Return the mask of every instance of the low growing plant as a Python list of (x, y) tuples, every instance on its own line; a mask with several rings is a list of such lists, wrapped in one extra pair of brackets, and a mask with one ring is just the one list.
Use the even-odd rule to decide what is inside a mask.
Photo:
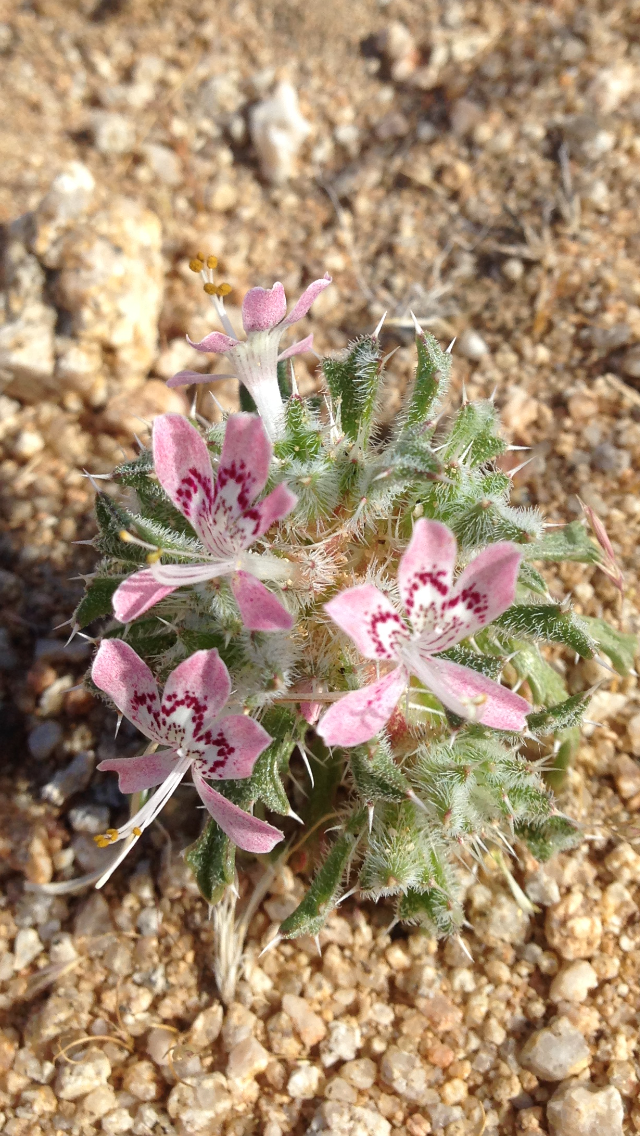
[[(587, 660), (602, 652), (621, 675), (631, 668), (635, 641), (600, 620), (580, 616), (551, 597), (540, 569), (548, 562), (573, 561), (602, 565), (614, 579), (618, 568), (601, 524), (594, 544), (580, 520), (555, 528), (536, 509), (510, 505), (512, 480), (497, 461), (507, 450), (493, 400), (467, 400), (443, 417), (452, 356), (416, 323), (416, 374), (391, 429), (383, 430), (377, 416), (386, 371), (377, 331), (354, 340), (340, 355), (322, 360), (323, 391), (306, 399), (298, 394), (290, 358), (311, 348), (311, 336), (280, 352), (280, 338), (330, 282), (328, 276), (311, 284), (287, 317), (283, 285), (249, 290), (242, 306), (245, 339), (238, 338), (223, 308), (227, 286), (214, 284), (215, 259), (194, 261), (223, 326), (194, 347), (225, 355), (241, 382), (243, 412), (213, 427), (196, 416), (162, 415), (154, 421), (152, 446), (113, 472), (120, 497), (98, 493), (95, 547), (102, 556), (73, 619), (77, 630), (108, 617), (89, 680), (150, 740), (145, 755), (103, 762), (101, 768), (118, 772), (122, 791), (133, 795), (130, 821), (97, 839), (118, 846), (99, 887), (143, 834), (181, 780), (190, 774), (210, 819), (187, 857), (204, 898), (214, 906), (234, 887), (236, 849), (275, 860), (299, 834), (290, 801), (292, 793), (316, 848), (314, 874), (301, 904), (280, 926), (281, 938), (318, 933), (333, 908), (351, 888), (367, 898), (393, 897), (396, 918), (450, 936), (463, 922), (456, 868), (462, 850), (478, 858), (523, 842), (540, 860), (579, 841), (578, 827), (555, 807), (551, 786), (575, 751), (590, 692), (569, 696), (560, 670), (542, 651), (548, 643)], [(309, 779), (307, 801), (292, 778), (292, 759)], [(198, 372), (181, 372), (170, 386), (213, 380)]]

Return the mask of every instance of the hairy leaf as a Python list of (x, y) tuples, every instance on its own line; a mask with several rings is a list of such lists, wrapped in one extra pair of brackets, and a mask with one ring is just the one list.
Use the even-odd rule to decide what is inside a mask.
[(367, 439), (375, 409), (382, 367), (382, 358), (378, 340), (366, 335), (352, 344), (344, 357), (336, 359), (324, 359), (322, 366), (328, 388), (334, 400), (340, 406), (340, 422), (345, 435), (352, 441)]
[(638, 638), (634, 635), (620, 632), (605, 621), (598, 618), (584, 616), (582, 618), (586, 625), (589, 633), (597, 645), (609, 658), (619, 674), (626, 675), (633, 669), (636, 654), (638, 650)]
[(192, 871), (201, 894), (210, 905), (216, 904), (221, 898), (226, 888), (234, 882), (235, 868), (235, 847), (214, 821), (209, 819), (208, 824), (196, 842), (187, 849), (185, 859)]
[(318, 870), (305, 896), (294, 912), (280, 925), (279, 933), (284, 939), (296, 938), (305, 934), (315, 935), (321, 930), (336, 901), (346, 867), (355, 845), (355, 837), (346, 831), (337, 837), (324, 862)]

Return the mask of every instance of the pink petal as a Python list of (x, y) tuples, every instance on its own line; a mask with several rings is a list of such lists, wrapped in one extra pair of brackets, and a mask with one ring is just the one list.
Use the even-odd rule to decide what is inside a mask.
[(300, 341), (295, 342), (288, 348), (278, 355), (278, 362), (285, 360), (296, 355), (306, 353), (312, 350), (313, 340), (313, 334), (311, 334)]
[(198, 343), (194, 342), (187, 335), (187, 340), (192, 347), (202, 352), (209, 353), (224, 353), (238, 345), (239, 341), (222, 333), (216, 331), (211, 333)]
[(272, 453), (272, 448), (261, 420), (257, 415), (242, 413), (230, 416), (226, 425), (225, 436), (217, 474), (214, 511), (217, 523), (228, 528), (252, 503), (267, 481)]
[(236, 377), (231, 374), (210, 374), (192, 371), (193, 370), (185, 370), (177, 373), (166, 382), (167, 387), (176, 387), (201, 383), (211, 383), (226, 379)]
[(441, 651), (473, 634), (496, 618), (513, 603), (522, 551), (518, 546), (510, 542), (501, 542), (484, 549), (465, 570), (454, 586), (448, 598), (444, 599), (437, 620), (440, 629), (426, 627), (420, 638), (420, 646), (432, 653)]
[(113, 597), (113, 609), (115, 617), (121, 622), (126, 623), (136, 619), (169, 594), (174, 590), (174, 586), (166, 586), (159, 583), (148, 568), (130, 575), (116, 590)]
[(407, 616), (416, 631), (421, 631), (426, 623), (433, 624), (438, 620), (440, 610), (450, 591), (456, 559), (457, 547), (455, 536), (447, 526), (436, 521), (420, 519), (415, 524), (411, 540), (399, 563), (398, 572), (398, 584)]
[(168, 676), (163, 693), (161, 707), (163, 734), (168, 743), (181, 746), (189, 752), (191, 739), (201, 743), (208, 737), (212, 725), (227, 701), (231, 691), (231, 682), (228, 671), (216, 649), (198, 651), (182, 662)]
[(249, 573), (244, 571), (238, 571), (231, 577), (231, 585), (245, 628), (252, 631), (265, 631), (270, 632), (291, 630), (294, 623), (293, 617), (275, 596), (267, 589), (265, 585)]
[(279, 830), (245, 812), (209, 786), (198, 774), (194, 772), (193, 779), (197, 790), (209, 813), (234, 844), (244, 850), (258, 854), (270, 852), (284, 837)]
[(119, 710), (147, 737), (160, 741), (164, 740), (160, 719), (160, 701), (156, 682), (149, 668), (128, 644), (118, 639), (103, 639), (92, 666), (92, 678), (96, 685), (109, 695)]
[(244, 298), (242, 306), (242, 315), (243, 325), (246, 333), (265, 331), (272, 329), (282, 321), (286, 314), (286, 300), (284, 288), (280, 282), (276, 282), (270, 290), (256, 287), (247, 292)]
[(112, 771), (118, 774), (120, 791), (126, 795), (146, 790), (163, 783), (175, 767), (178, 758), (174, 751), (165, 751), (160, 753), (143, 755), (138, 757), (119, 759), (108, 759), (100, 763), (97, 768), (101, 771)]
[(317, 727), (317, 731), (327, 745), (353, 746), (361, 744), (371, 739), (386, 725), (407, 685), (408, 677), (405, 668), (400, 666), (382, 679), (357, 691), (348, 693), (342, 698), (331, 706)]
[(367, 659), (396, 659), (399, 644), (408, 637), (407, 628), (387, 597), (374, 586), (368, 584), (349, 588), (324, 605), (327, 612), (338, 626), (352, 638), (359, 650)]
[(283, 327), (288, 327), (298, 321), (306, 315), (318, 295), (332, 282), (332, 278), (327, 273), (323, 278), (312, 282), (305, 290), (297, 302), (292, 310), (283, 322)]
[(236, 561), (229, 560), (227, 561), (215, 561), (192, 564), (170, 564), (164, 565), (158, 562), (153, 564), (149, 570), (153, 577), (158, 583), (168, 586), (171, 591), (178, 587), (192, 585), (227, 574), (233, 570)]
[(280, 483), (266, 498), (246, 511), (238, 522), (238, 529), (245, 529), (244, 542), (244, 547), (247, 547), (266, 532), (276, 522), (288, 515), (294, 508), (298, 500), (296, 496), (284, 483)]
[(183, 416), (176, 414), (165, 414), (156, 418), (153, 425), (153, 450), (155, 470), (161, 484), (173, 503), (191, 524), (207, 548), (218, 550), (212, 539), (213, 504), (215, 491), (210, 457), (205, 443), (197, 431)]
[(194, 769), (202, 776), (208, 779), (227, 779), (232, 778), (243, 779), (251, 776), (256, 760), (272, 741), (271, 737), (261, 725), (253, 719), (244, 715), (229, 715), (216, 722), (213, 727), (195, 740), (204, 743), (203, 754), (194, 761)]
[(407, 658), (407, 663), (417, 676), (447, 708), (459, 716), (495, 729), (522, 732), (527, 728), (526, 715), (531, 712), (531, 707), (527, 701), (507, 688), (471, 669), (441, 658)]

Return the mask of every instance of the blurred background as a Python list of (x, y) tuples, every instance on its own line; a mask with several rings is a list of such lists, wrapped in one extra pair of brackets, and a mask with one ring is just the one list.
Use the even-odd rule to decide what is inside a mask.
[[(414, 360), (411, 312), (444, 343), (456, 337), (452, 399), (495, 394), (510, 441), (532, 451), (506, 455), (511, 468), (532, 459), (514, 478), (514, 502), (539, 505), (552, 523), (576, 519), (580, 495), (604, 520), (628, 580), (624, 601), (599, 571), (572, 563), (546, 573), (553, 595), (571, 594), (576, 609), (637, 631), (637, 549), (640, 532), (640, 2), (630, 0), (139, 0), (0, 0), (0, 646), (1, 744), (11, 772), (0, 784), (0, 870), (9, 903), (0, 920), (4, 948), (26, 929), (0, 961), (0, 1009), (23, 1015), (30, 965), (49, 966), (51, 942), (71, 917), (65, 900), (41, 909), (21, 888), (88, 871), (96, 860), (92, 838), (123, 808), (112, 778), (92, 776), (96, 760), (116, 753), (111, 716), (78, 686), (93, 648), (80, 638), (64, 649), (73, 608), (96, 553), (73, 543), (93, 536), (93, 488), (85, 473), (105, 474), (148, 439), (148, 424), (158, 412), (188, 409), (195, 393), (199, 413), (212, 420), (220, 413), (205, 386), (170, 392), (164, 382), (180, 369), (226, 370), (186, 344), (217, 326), (211, 306), (187, 263), (198, 252), (219, 257), (218, 279), (231, 285), (227, 308), (236, 323), (245, 290), (282, 280), (291, 303), (307, 283), (328, 271), (333, 278), (296, 337), (314, 332), (317, 353), (336, 351), (387, 316), (382, 342), (390, 355), (383, 413), (391, 423)], [(605, 725), (587, 740), (562, 805), (587, 823), (640, 810), (640, 718), (634, 676), (600, 691), (591, 716)], [(581, 850), (555, 872), (561, 888), (622, 886), (638, 876), (635, 852), (605, 868)], [(165, 859), (166, 927), (181, 902), (199, 950), (210, 953), (210, 927), (178, 861)], [(197, 975), (192, 958), (184, 970), (185, 1002), (161, 999), (134, 1021), (162, 1017), (174, 1031), (192, 1020), (211, 982), (209, 961)], [(115, 916), (122, 934), (152, 935), (155, 895), (147, 861)], [(503, 1062), (500, 1084), (486, 1106), (490, 1132), (515, 1132), (510, 1100), (520, 1092), (535, 1132), (542, 1112)], [(601, 1044), (600, 1073), (612, 1062), (628, 1066), (623, 1008)], [(615, 955), (620, 928), (639, 910), (632, 897), (602, 917), (607, 951)], [(76, 916), (76, 935), (101, 934), (112, 918), (95, 900)], [(312, 353), (295, 361), (302, 394), (318, 387), (317, 359)], [(393, 1122), (398, 1136), (427, 1136), (429, 1120), (402, 1127), (413, 1106), (399, 1104)], [(570, 672), (572, 693), (603, 678), (595, 664), (582, 663)], [(237, 407), (237, 382), (225, 378), (211, 387), (224, 410)], [(528, 1022), (547, 1013), (545, 980), (537, 970)], [(108, 1130), (152, 1132), (131, 1106)], [(553, 924), (546, 941), (538, 919), (536, 949), (546, 959), (563, 934)], [(615, 1083), (633, 1100), (638, 1078), (623, 1069)], [(469, 962), (452, 948), (442, 965), (450, 976)], [(71, 1130), (69, 1096), (51, 1131)], [(117, 753), (135, 752), (137, 740), (122, 727)], [(487, 1036), (495, 1065), (502, 1025)], [(554, 880), (540, 901), (554, 904), (561, 894)], [(630, 970), (621, 998), (637, 998)], [(299, 1101), (289, 1127), (303, 1132)], [(349, 945), (344, 928), (327, 941)], [(454, 1133), (482, 1131), (474, 1119)], [(496, 924), (494, 942), (512, 942)], [(367, 1133), (386, 1136), (388, 1121)]]

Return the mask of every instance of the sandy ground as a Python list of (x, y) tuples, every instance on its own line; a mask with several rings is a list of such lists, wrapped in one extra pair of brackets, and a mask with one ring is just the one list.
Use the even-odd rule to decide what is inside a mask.
[[(301, 885), (287, 865), (268, 883), (268, 897), (250, 923), (246, 958), (231, 1006), (222, 1008), (214, 979), (214, 927), (179, 857), (198, 829), (187, 789), (164, 814), (163, 824), (102, 894), (44, 896), (25, 887), (70, 879), (96, 862), (92, 835), (124, 805), (111, 780), (92, 771), (100, 758), (136, 751), (135, 734), (113, 735), (113, 718), (77, 687), (91, 650), (80, 640), (64, 651), (64, 628), (82, 586), (67, 577), (92, 568), (93, 552), (70, 542), (92, 536), (92, 489), (82, 472), (107, 473), (157, 412), (188, 405), (162, 381), (194, 360), (183, 339), (211, 327), (211, 313), (187, 266), (197, 249), (217, 254), (233, 313), (248, 286), (282, 280), (290, 295), (327, 270), (335, 278), (309, 320), (319, 350), (335, 349), (388, 313), (384, 344), (394, 351), (385, 412), (392, 419), (412, 365), (410, 308), (444, 341), (456, 336), (453, 396), (496, 393), (511, 441), (532, 448), (532, 462), (515, 477), (515, 501), (542, 507), (551, 522), (576, 518), (579, 495), (603, 517), (628, 579), (623, 602), (601, 572), (573, 564), (547, 576), (553, 593), (572, 591), (576, 609), (638, 631), (637, 548), (640, 519), (640, 289), (637, 218), (640, 177), (640, 58), (637, 3), (389, 2), (180, 3), (176, 0), (41, 0), (20, 6), (0, 1), (2, 84), (0, 216), (5, 224), (0, 361), (0, 471), (4, 533), (0, 540), (0, 661), (3, 704), (0, 947), (0, 1132), (19, 1134), (297, 1133), (328, 1131), (356, 1136), (456, 1136), (524, 1132), (610, 1136), (638, 1131), (639, 857), (634, 850), (640, 791), (640, 704), (634, 675), (620, 681), (591, 664), (565, 659), (572, 693), (602, 678), (581, 752), (562, 793), (561, 806), (584, 825), (585, 843), (544, 869), (523, 857), (516, 874), (539, 910), (529, 917), (515, 903), (497, 867), (470, 879), (464, 946), (389, 927), (390, 911), (348, 901), (321, 935), (322, 956), (304, 939), (258, 957), (275, 924), (293, 908)], [(295, 87), (300, 101), (271, 150), (251, 122), (282, 81)], [(301, 390), (313, 390), (315, 360), (309, 355), (297, 368)], [(221, 381), (214, 390), (224, 408), (236, 406), (235, 382)], [(219, 412), (200, 386), (198, 408), (210, 418)], [(242, 883), (242, 908), (259, 879), (253, 870)], [(67, 171), (67, 190), (49, 193), (54, 177)]]

